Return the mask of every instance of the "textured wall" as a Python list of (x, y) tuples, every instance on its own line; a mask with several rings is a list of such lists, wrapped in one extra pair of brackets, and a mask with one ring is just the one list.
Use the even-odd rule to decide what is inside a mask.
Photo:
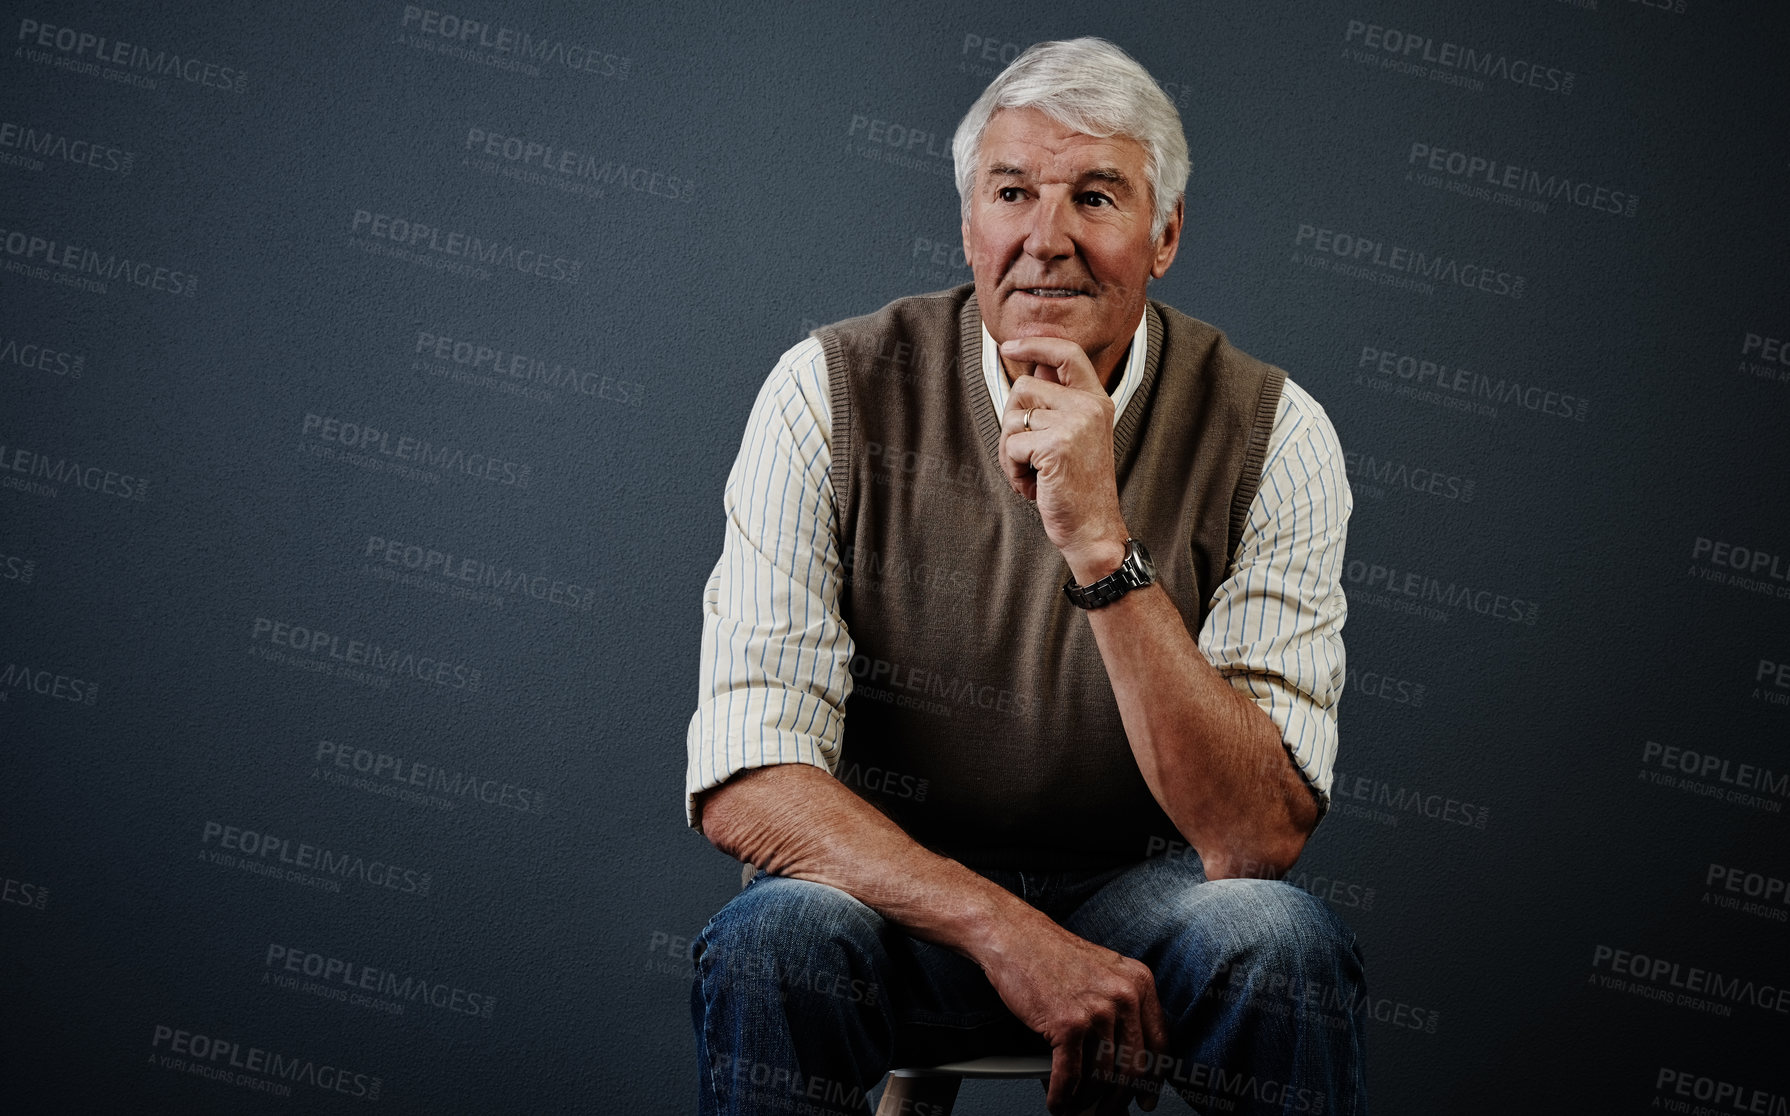
[[(0, 950), (6, 1100), (37, 1110), (324, 1111), (689, 1111), (694, 1101), (683, 942), (737, 887), (735, 867), (682, 826), (683, 731), (695, 697), (701, 587), (720, 545), (720, 489), (751, 400), (776, 356), (813, 325), (964, 280), (947, 138), (975, 93), (1024, 43), (1095, 32), (1133, 51), (1181, 107), (1194, 152), (1185, 247), (1156, 294), (1287, 369), (1329, 409), (1348, 452), (1357, 503), (1349, 544), (1349, 675), (1336, 806), (1294, 874), (1357, 927), (1371, 963), (1371, 1074), (1378, 1112), (1785, 1111), (1790, 664), (1790, 526), (1783, 509), (1790, 360), (1785, 244), (1790, 141), (1783, 7), (1713, 0), (1036, 5), (971, 16), (957, 6), (727, 5), (634, 15), (566, 3), (183, 5), (7, 2), (0, 76)], [(1040, 1111), (1030, 1084), (967, 1087), (963, 1113)], [(429, 992), (355, 998), (331, 959)]]

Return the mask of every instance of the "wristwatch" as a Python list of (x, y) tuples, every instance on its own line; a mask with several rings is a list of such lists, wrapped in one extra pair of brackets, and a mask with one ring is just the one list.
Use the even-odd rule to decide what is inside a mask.
[(1143, 544), (1134, 538), (1127, 538), (1124, 560), (1116, 571), (1086, 586), (1076, 586), (1073, 575), (1064, 585), (1064, 593), (1072, 604), (1083, 609), (1095, 609), (1112, 603), (1132, 590), (1148, 586), (1156, 580), (1156, 568)]

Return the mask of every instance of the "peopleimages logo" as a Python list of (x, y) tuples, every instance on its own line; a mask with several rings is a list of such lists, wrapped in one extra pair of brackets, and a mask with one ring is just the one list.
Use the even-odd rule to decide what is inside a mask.
[(1782, 812), (1783, 800), (1790, 800), (1790, 771), (1775, 771), (1770, 767), (1740, 762), (1708, 752), (1646, 740), (1642, 752), (1643, 776), (1658, 785), (1671, 786), (1696, 794), (1772, 812)]
[(504, 459), (491, 454), (400, 433), (361, 423), (307, 412), (301, 422), (301, 437), (323, 444), (316, 447), (334, 452), (334, 446), (342, 446), (344, 459), (351, 464), (359, 464), (358, 457), (414, 471), (418, 469), (432, 470), (439, 474), (459, 474), (484, 481), (500, 487), (529, 488), (533, 478), (533, 465)]
[(953, 160), (951, 138), (943, 133), (913, 127), (856, 113), (851, 119), (848, 136), (856, 137), (861, 135), (871, 143), (910, 153), (921, 153), (942, 160)]
[(979, 577), (973, 570), (914, 562), (902, 556), (890, 557), (878, 550), (846, 545), (841, 552), (841, 564), (851, 584), (873, 592), (911, 587), (937, 594), (968, 596), (978, 591)]
[(340, 782), (376, 793), (402, 798), (414, 794), (429, 801), (445, 802), (448, 807), (470, 801), (527, 814), (544, 814), (547, 801), (539, 789), (441, 766), (421, 760), (320, 739), (313, 754), (313, 776), (332, 782)]
[(1691, 575), (1700, 579), (1782, 599), (1790, 599), (1790, 557), (1775, 552), (1700, 536), (1693, 541)]
[(531, 32), (421, 6), (407, 5), (402, 8), (400, 42), (410, 35), (410, 44), (437, 54), (537, 76), (543, 68), (562, 68), (567, 71), (624, 80), (630, 76), (633, 60), (583, 44), (536, 35)]
[[(589, 611), (594, 603), (595, 588), (519, 568), (506, 563), (495, 563), (461, 553), (369, 534), (361, 556), (388, 579), (405, 577), (396, 570), (409, 571), (418, 585), (439, 586), (444, 593), (456, 589), (488, 591), (496, 599), (532, 599), (576, 611)], [(392, 567), (390, 573), (380, 567)]]
[(118, 499), (144, 501), (149, 483), (147, 479), (99, 466), (83, 463), (77, 458), (56, 456), (0, 441), (0, 486), (52, 497), (59, 493), (56, 485), (63, 484)]
[(535, 353), (527, 354), (502, 346), (440, 332), (417, 330), (412, 353), (433, 363), (431, 369), (452, 369), (452, 378), (490, 386), (538, 400), (549, 400), (556, 391), (638, 408), (644, 398), (644, 384), (573, 366)]
[(1488, 264), (1464, 260), (1454, 255), (1396, 245), (1379, 238), (1302, 223), (1297, 226), (1294, 246), (1308, 254), (1295, 253), (1295, 262), (1375, 282), (1431, 293), (1434, 285), (1451, 285), (1513, 299), (1525, 297), (1526, 277)]
[(157, 1024), (152, 1031), (152, 1050), (151, 1061), (169, 1069), (283, 1097), (291, 1097), (294, 1084), (310, 1086), (326, 1093), (337, 1093), (369, 1101), (379, 1100), (383, 1088), (382, 1078), (308, 1058), (290, 1055), (165, 1024)]
[(0, 364), (47, 373), (53, 376), (75, 380), (82, 379), (86, 366), (86, 354), (67, 351), (31, 340), (22, 341), (16, 337), (2, 337), (0, 341)]
[[(460, 988), (454, 984), (338, 958), (281, 943), (269, 943), (264, 959), (263, 982), (307, 992), (318, 996), (382, 1010), (394, 1015), (403, 1014), (407, 1005), (423, 1004), (446, 1012), (489, 1019), (497, 1000), (491, 995)], [(301, 984), (299, 977), (311, 978)]]
[(1441, 793), (1393, 784), (1381, 779), (1365, 776), (1351, 776), (1339, 771), (1334, 774), (1331, 795), (1340, 814), (1360, 816), (1389, 825), (1397, 825), (1398, 814), (1385, 812), (1379, 808), (1484, 831), (1489, 819), (1489, 806), (1478, 805)]
[(1036, 716), (1042, 712), (1042, 704), (1035, 695), (949, 674), (944, 671), (921, 668), (854, 653), (848, 667), (855, 682), (852, 695), (949, 717), (953, 706), (981, 708), (1016, 717)]
[(17, 157), (0, 152), (0, 162), (9, 163), (17, 161), (33, 170), (41, 170), (43, 159), (90, 167), (124, 176), (131, 174), (135, 160), (135, 154), (103, 143), (83, 138), (75, 138), (12, 121), (0, 121), (0, 147), (20, 152)]
[(970, 270), (966, 251), (960, 238), (956, 235), (933, 237), (916, 235), (912, 237), (911, 258), (918, 260), (923, 259), (935, 267), (964, 271)]
[(1345, 472), (1358, 490), (1381, 499), (1385, 494), (1383, 488), (1398, 489), (1464, 503), (1472, 502), (1476, 481), (1433, 468), (1346, 450), (1345, 455)]
[(1355, 656), (1351, 656), (1345, 674), (1347, 691), (1362, 693), (1390, 703), (1418, 708), (1423, 706), (1427, 688), (1424, 683), (1391, 676), (1383, 672), (1359, 669), (1355, 662)]
[(209, 821), (203, 824), (201, 858), (226, 867), (241, 867), (256, 874), (295, 879), (327, 891), (340, 891), (340, 881), (354, 880), (377, 889), (386, 889), (426, 897), (432, 888), (432, 873), (422, 872), (383, 860), (335, 850), (262, 831)]
[(276, 650), (281, 646), (304, 658), (316, 672), (358, 676), (360, 681), (393, 676), (407, 676), (422, 684), (471, 692), (480, 692), (484, 682), (482, 669), (442, 654), (389, 647), (372, 640), (346, 637), (305, 625), (258, 616), (253, 620), (251, 640), (263, 650), (275, 650), (269, 661), (284, 661), (284, 653)]
[(929, 788), (929, 779), (874, 766), (865, 766), (854, 762), (845, 765), (837, 774), (838, 780), (846, 786), (887, 796), (924, 802)]
[(32, 583), (36, 570), (36, 561), (32, 559), (0, 551), (0, 581), (13, 581), (21, 585), (28, 585)]
[[(1777, 982), (1748, 979), (1597, 943), (1593, 955), (1594, 979), (1607, 972), (1617, 979), (1598, 981), (1602, 986), (1724, 1017), (1732, 1016), (1732, 1005), (1742, 1005), (1777, 1014), (1790, 1014), (1790, 987)], [(1623, 977), (1633, 978), (1633, 983), (1624, 982)]]
[(1790, 581), (1790, 561), (1782, 555), (1698, 536), (1693, 545), (1693, 559), (1700, 559), (1754, 575), (1782, 581)]
[(1396, 611), (1414, 612), (1431, 619), (1444, 620), (1448, 617), (1434, 606), (1458, 609), (1510, 623), (1534, 626), (1538, 612), (1538, 601), (1440, 578), (1423, 572), (1352, 559), (1344, 567), (1344, 578), (1350, 585), (1358, 587), (1378, 603), (1386, 603)]
[(1572, 93), (1576, 76), (1575, 72), (1491, 50), (1484, 50), (1351, 18), (1346, 25), (1344, 42), (1385, 54), (1380, 63), (1387, 68), (1481, 91), (1486, 79), (1505, 81), (1564, 96)]
[[(1372, 910), (1377, 893), (1375, 888), (1358, 882), (1332, 877), (1299, 866), (1279, 877), (1280, 881), (1339, 907), (1363, 910)], [(1198, 853), (1185, 842), (1154, 835), (1147, 839), (1145, 857), (1198, 864)], [(1266, 863), (1245, 860), (1241, 865), (1241, 876), (1251, 878), (1276, 878), (1277, 867)]]
[(1671, 1094), (1661, 1107), (1665, 1112), (1702, 1113), (1719, 1116), (1717, 1109), (1703, 1107), (1693, 1108), (1689, 1102), (1694, 1100), (1703, 1105), (1721, 1105), (1720, 1114), (1733, 1113), (1739, 1116), (1790, 1116), (1790, 1100), (1782, 1094), (1669, 1067), (1661, 1067), (1656, 1077), (1656, 1091)]
[(1754, 915), (1782, 923), (1790, 920), (1790, 885), (1783, 878), (1712, 862), (1707, 870), (1702, 901), (1726, 909)]
[(445, 229), (439, 225), (356, 208), (351, 215), (351, 234), (361, 243), (376, 246), (407, 262), (422, 262), (456, 274), (480, 270), (473, 265), (483, 265), (557, 282), (578, 283), (583, 262), (537, 247), (520, 247), (509, 241), (484, 238), (464, 231)]
[(15, 41), (23, 45), (32, 61), (46, 61), (34, 56), (40, 51), (57, 51), (63, 58), (50, 60), (54, 64), (83, 73), (101, 74), (101, 66), (120, 67), (125, 81), (152, 89), (158, 87), (155, 77), (175, 78), (191, 84), (240, 94), (246, 88), (247, 74), (241, 69), (169, 51), (150, 48), (83, 31), (22, 18)]
[(1550, 202), (1559, 202), (1614, 215), (1634, 217), (1639, 203), (1638, 195), (1564, 175), (1543, 172), (1424, 142), (1412, 142), (1407, 158), (1407, 167), (1447, 178), (1429, 182), (1428, 176), (1413, 179), (1424, 185), (1432, 185), (1466, 196), (1546, 213)]
[[(847, 133), (848, 151), (860, 158), (881, 161), (906, 168), (946, 177), (955, 176), (950, 133), (917, 127), (867, 114), (852, 114)], [(869, 141), (865, 146), (858, 146), (856, 141)]]
[(1581, 422), (1585, 422), (1589, 403), (1586, 397), (1523, 379), (1490, 375), (1464, 367), (1393, 349), (1384, 345), (1362, 346), (1356, 361), (1357, 380), (1365, 379), (1364, 368), (1386, 382), (1394, 382), (1427, 402), (1430, 395), (1452, 409), (1488, 410), (1488, 417), (1495, 417), (1497, 406), (1511, 407), (1541, 415)]
[(1790, 382), (1790, 343), (1780, 338), (1749, 331), (1743, 337), (1737, 369), (1741, 374), (1757, 379)]
[(123, 281), (146, 290), (189, 297), (194, 296), (198, 283), (197, 275), (176, 268), (133, 258), (128, 254), (91, 248), (26, 231), (0, 228), (0, 249), (8, 259), (8, 270), (31, 269), (45, 272), (41, 277), (105, 294), (108, 282)]
[(638, 165), (631, 165), (528, 138), (500, 133), (476, 126), (469, 126), (463, 146), (465, 151), (576, 180), (583, 180), (598, 186), (622, 186), (639, 192), (690, 203), (697, 185), (692, 181)]
[[(1753, 697), (1769, 704), (1790, 706), (1790, 661), (1779, 661), (1761, 657), (1755, 667)], [(6, 576), (1, 568), (0, 576)]]
[(43, 886), (8, 876), (0, 876), (0, 903), (24, 907), (41, 913), (47, 909), (49, 889)]
[[(1094, 1070), (1094, 1079), (1120, 1085), (1145, 1081), (1152, 1075), (1188, 1102), (1199, 1105), (1201, 1111), (1228, 1112), (1237, 1110), (1240, 1099), (1252, 1110), (1277, 1112), (1287, 1116), (1321, 1116), (1326, 1110), (1326, 1094), (1320, 1090), (1290, 1084), (1229, 1065), (1198, 1062), (1102, 1039), (1098, 1048), (1099, 1056), (1115, 1055), (1113, 1071)], [(1271, 1014), (1288, 1014), (1282, 1009)]]
[(45, 668), (37, 668), (28, 663), (11, 661), (0, 670), (0, 700), (10, 701), (13, 693), (28, 693), (51, 700), (90, 706), (97, 703), (99, 685), (93, 681)]

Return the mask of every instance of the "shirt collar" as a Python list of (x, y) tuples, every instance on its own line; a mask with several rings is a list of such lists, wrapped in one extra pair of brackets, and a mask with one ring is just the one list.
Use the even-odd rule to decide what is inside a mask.
[[(1141, 315), (1120, 374), (1120, 381), (1112, 395), (1115, 406), (1114, 417), (1115, 425), (1141, 380), (1147, 345), (1147, 312)], [(984, 379), (997, 415), (1004, 413), (1010, 386), (1000, 363), (996, 344), (983, 324), (982, 329), (982, 359)]]

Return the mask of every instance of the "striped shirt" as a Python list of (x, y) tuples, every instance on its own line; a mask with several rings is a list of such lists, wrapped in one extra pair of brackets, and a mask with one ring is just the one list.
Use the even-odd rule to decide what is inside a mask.
[[(759, 392), (724, 491), (725, 529), (722, 553), (705, 587), (699, 701), (687, 732), (686, 808), (688, 825), (701, 828), (695, 798), (740, 770), (789, 762), (809, 763), (837, 775), (854, 644), (838, 611), (843, 579), (834, 495), (830, 481), (830, 394), (825, 355), (812, 337), (785, 352)], [(1336, 707), (1345, 685), (1343, 554), (1352, 499), (1337, 438), (1323, 407), (1288, 379), (1271, 430), (1262, 478), (1230, 574), (1216, 589), (1196, 647), (1221, 674), (1265, 711), (1280, 731), (1289, 753), (1327, 811), (1337, 746)], [(1116, 418), (1135, 390), (1146, 343), (1142, 319), (1114, 397)], [(998, 414), (1005, 408), (1008, 385), (991, 338), (983, 331), (983, 374)]]

